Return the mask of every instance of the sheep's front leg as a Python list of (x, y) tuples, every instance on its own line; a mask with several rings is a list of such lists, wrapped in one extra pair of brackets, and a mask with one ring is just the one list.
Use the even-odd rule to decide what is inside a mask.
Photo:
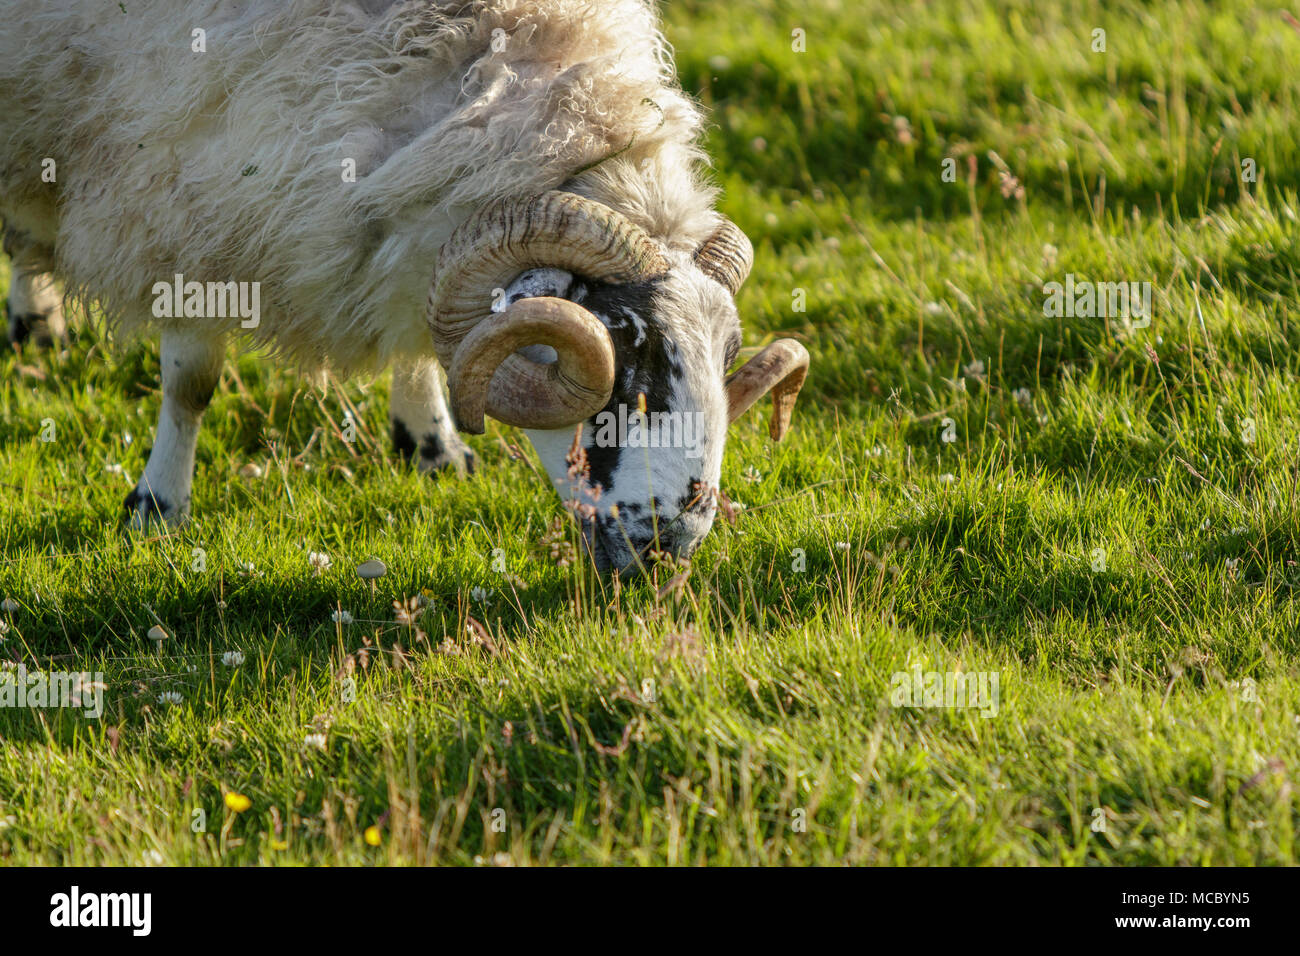
[(162, 333), (161, 356), (163, 395), (155, 442), (144, 473), (136, 487), (125, 499), (129, 523), (142, 528), (157, 523), (176, 525), (182, 523), (189, 514), (195, 455), (201, 419), (218, 381), (224, 354), (224, 336), (170, 331)]
[(10, 344), (21, 344), (29, 341), (46, 348), (65, 335), (65, 326), (61, 297), (55, 288), (52, 277), (48, 274), (23, 270), (15, 264), (5, 305), (7, 318), (6, 329), (7, 339)]
[(404, 457), (415, 460), (420, 471), (427, 473), (449, 469), (461, 474), (473, 473), (476, 457), (455, 430), (444, 394), (443, 376), (437, 363), (430, 359), (400, 361), (394, 366), (391, 392), (390, 411), (391, 434), (395, 450)]

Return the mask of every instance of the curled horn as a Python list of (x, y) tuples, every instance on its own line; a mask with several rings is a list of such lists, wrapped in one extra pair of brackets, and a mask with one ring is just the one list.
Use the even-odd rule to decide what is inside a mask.
[(729, 409), (729, 422), (733, 422), (770, 390), (773, 396), (773, 415), (769, 425), (769, 435), (775, 441), (780, 441), (789, 430), (793, 408), (808, 371), (810, 358), (805, 346), (793, 339), (780, 339), (767, 346), (727, 379), (726, 387)]
[[(792, 339), (781, 339), (770, 344), (727, 379), (726, 388), (729, 410), (729, 422), (733, 422), (769, 391), (773, 394), (774, 409), (768, 433), (774, 441), (780, 441), (789, 430), (794, 406), (807, 374), (810, 358), (805, 346)], [(753, 260), (752, 244), (742, 231), (728, 219), (723, 218), (715, 231), (696, 251), (694, 259), (700, 269), (735, 295), (749, 274)]]
[(715, 232), (699, 246), (694, 255), (695, 264), (706, 274), (729, 290), (732, 294), (736, 294), (748, 275), (753, 264), (753, 248), (747, 236), (733, 223), (724, 217)]
[[(482, 433), (484, 414), (519, 427), (543, 429), (561, 428), (582, 421), (601, 410), (609, 400), (615, 378), (615, 359), (613, 345), (607, 329), (593, 313), (570, 301), (547, 296), (520, 300), (504, 312), (490, 315), (468, 332), (447, 374), (453, 414), (459, 426), (473, 433)], [(523, 345), (547, 345), (556, 352), (557, 361), (545, 365), (514, 354)]]
[[(613, 344), (599, 318), (575, 303), (551, 298), (523, 299), (499, 313), (492, 310), (493, 297), (523, 270), (542, 267), (561, 268), (595, 280), (613, 283), (640, 282), (666, 272), (669, 265), (655, 241), (614, 209), (569, 193), (549, 192), (535, 199), (496, 202), (459, 226), (440, 251), (436, 277), (430, 290), (426, 316), (440, 361), (446, 369), (457, 427), (476, 434), (484, 430), (483, 414), (522, 428), (560, 428), (585, 419), (608, 403), (614, 380)], [(531, 345), (550, 345), (558, 359), (550, 364), (535, 362), (517, 351)]]

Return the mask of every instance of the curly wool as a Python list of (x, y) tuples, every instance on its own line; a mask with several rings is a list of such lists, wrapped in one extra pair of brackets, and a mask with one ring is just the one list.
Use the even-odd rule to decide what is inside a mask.
[[(188, 0), (45, 0), (0, 0), (0, 216), (29, 259), (43, 257), (75, 299), (98, 302), (109, 322), (125, 334), (166, 325), (151, 314), (152, 286), (181, 272), (187, 280), (260, 282), (262, 324), (244, 333), (306, 367), (345, 372), (382, 366), (397, 354), (432, 354), (423, 308), (439, 246), (474, 209), (498, 198), (532, 196), (558, 185), (608, 203), (676, 251), (694, 248), (714, 226), (713, 191), (703, 180), (699, 111), (678, 85), (650, 0), (482, 0), (478, 2), (392, 2), (388, 0)], [(56, 183), (41, 180), (45, 159), (57, 163)], [(193, 30), (205, 30), (206, 52), (193, 52)], [(202, 321), (237, 332), (239, 319)], [(347, 159), (355, 162), (355, 183), (342, 176)]]

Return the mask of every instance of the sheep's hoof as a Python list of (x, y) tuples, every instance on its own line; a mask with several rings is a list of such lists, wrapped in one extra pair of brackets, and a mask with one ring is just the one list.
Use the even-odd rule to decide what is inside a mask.
[(417, 467), (423, 473), (431, 475), (454, 474), (464, 478), (475, 473), (477, 457), (474, 452), (458, 440), (454, 446), (441, 448), (436, 454), (426, 454), (427, 440), (421, 446)]
[(465, 476), (473, 474), (476, 469), (476, 455), (458, 436), (444, 437), (435, 432), (430, 432), (422, 436), (418, 444), (401, 421), (394, 419), (392, 423), (392, 438), (395, 450), (401, 457), (414, 462), (422, 473), (433, 475), (451, 473)]
[(188, 517), (188, 501), (178, 505), (173, 505), (164, 497), (154, 492), (137, 487), (130, 492), (124, 500), (125, 521), (129, 529), (139, 531), (173, 528), (184, 524)]
[(30, 342), (41, 349), (53, 347), (61, 338), (58, 329), (63, 324), (51, 315), (36, 313), (13, 314), (7, 301), (5, 305), (7, 337), (8, 343), (12, 345), (22, 345)]

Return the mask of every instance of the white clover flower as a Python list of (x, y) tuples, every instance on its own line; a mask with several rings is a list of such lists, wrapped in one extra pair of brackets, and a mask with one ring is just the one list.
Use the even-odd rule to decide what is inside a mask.
[(941, 484), (950, 484), (955, 482), (955, 475), (951, 473), (945, 473), (940, 475), (938, 479)]
[(183, 702), (183, 697), (181, 693), (176, 691), (165, 691), (158, 695), (157, 700), (158, 704), (177, 705)]
[(964, 375), (974, 378), (981, 378), (985, 373), (985, 363), (981, 360), (977, 359), (962, 368)]
[(483, 588), (483, 587), (476, 586), (471, 589), (471, 598), (477, 603), (484, 603), (491, 597), (494, 592), (490, 589)]
[(1014, 390), (1012, 394), (1015, 401), (1022, 406), (1028, 406), (1032, 401), (1032, 395), (1029, 389), (1022, 387)]
[(345, 625), (349, 625), (353, 623), (354, 619), (352, 614), (345, 610), (336, 610), (330, 614), (333, 622)]
[(332, 561), (328, 554), (320, 552), (312, 551), (308, 553), (307, 559), (309, 566), (318, 576), (331, 567)]
[(837, 551), (845, 552), (850, 549), (850, 543), (847, 541), (839, 541), (835, 543), (835, 547)]
[(239, 666), (244, 662), (245, 658), (244, 654), (237, 650), (231, 650), (224, 653), (222, 657), (222, 662), (224, 666), (233, 668)]
[(10, 630), (10, 625), (4, 620), (0, 619), (0, 640), (3, 640)]
[(743, 473), (743, 479), (748, 482), (753, 483), (757, 483), (763, 481), (763, 474), (751, 465), (746, 467)]
[(923, 308), (925, 315), (932, 317), (938, 317), (944, 315), (944, 308), (942, 304), (936, 301), (926, 302)]
[(325, 734), (318, 733), (306, 734), (304, 740), (304, 745), (311, 748), (322, 750), (326, 749), (327, 738)]

